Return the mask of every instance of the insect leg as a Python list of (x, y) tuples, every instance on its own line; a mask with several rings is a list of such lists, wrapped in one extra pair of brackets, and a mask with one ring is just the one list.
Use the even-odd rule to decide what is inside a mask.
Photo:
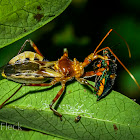
[(87, 56), (82, 64), (83, 67), (85, 67), (89, 64), (96, 59), (101, 58), (99, 59), (106, 60), (104, 56), (103, 58), (103, 56), (92, 53), (88, 56)]
[(22, 84), (12, 95), (8, 98), (0, 105), (0, 110), (4, 105), (4, 104), (14, 96), (23, 86), (50, 86), (56, 84), (52, 81), (51, 83), (47, 83), (37, 84)]
[(31, 41), (27, 40), (26, 40), (21, 47), (17, 55), (20, 54), (25, 47), (28, 41), (29, 42)]
[(95, 71), (89, 71), (84, 73), (82, 77), (85, 78), (93, 77), (94, 76), (98, 76), (102, 75), (102, 73), (105, 69), (106, 68), (101, 68)]
[(42, 56), (44, 57), (37, 47), (32, 40), (28, 40), (30, 41), (30, 44), (36, 52), (37, 53)]
[(63, 83), (62, 83), (62, 87), (55, 97), (52, 101), (49, 106), (50, 106), (50, 108), (55, 114), (59, 116), (61, 121), (62, 121), (62, 115), (54, 109), (52, 107), (53, 105), (61, 95), (63, 92), (65, 88), (65, 84)]
[(23, 83), (12, 95), (8, 98), (0, 105), (0, 110), (4, 105), (4, 104), (14, 96), (24, 85)]
[[(65, 88), (65, 84), (63, 83), (62, 82), (62, 87), (59, 92), (58, 92), (56, 96), (52, 101), (49, 106), (50, 106), (50, 108), (54, 113), (60, 117), (60, 120), (62, 120), (62, 115), (54, 109), (52, 107), (53, 105), (57, 100), (63, 92)], [(26, 86), (50, 86), (55, 84), (58, 82), (55, 80), (51, 81), (53, 82), (48, 83), (34, 84), (26, 84)]]
[(25, 47), (27, 43), (28, 42), (29, 42), (31, 46), (32, 46), (35, 51), (35, 52), (44, 57), (37, 47), (32, 40), (28, 39), (27, 39), (21, 47), (18, 53), (19, 55)]
[(43, 67), (49, 67), (54, 65), (57, 61), (48, 61), (47, 63), (43, 63), (46, 65)]
[(92, 85), (88, 82), (87, 81), (86, 79), (82, 78), (76, 78), (76, 80), (80, 82), (82, 84), (88, 85), (89, 86), (93, 88), (94, 88), (95, 91), (97, 91), (97, 88)]
[(46, 83), (36, 84), (32, 83), (28, 84), (25, 84), (25, 86), (51, 86), (56, 84), (58, 82), (56, 80), (52, 80), (50, 83)]

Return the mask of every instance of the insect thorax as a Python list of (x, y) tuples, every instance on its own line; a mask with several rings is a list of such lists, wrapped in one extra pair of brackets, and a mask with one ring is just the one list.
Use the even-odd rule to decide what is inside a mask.
[(58, 62), (59, 71), (64, 75), (64, 76), (69, 77), (73, 76), (74, 71), (72, 66), (72, 62), (68, 57), (64, 57), (64, 55)]

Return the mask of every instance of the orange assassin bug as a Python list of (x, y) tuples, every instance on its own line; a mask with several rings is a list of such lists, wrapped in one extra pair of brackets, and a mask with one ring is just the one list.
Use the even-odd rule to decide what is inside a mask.
[[(90, 64), (93, 61), (97, 59), (107, 60), (109, 59), (104, 56), (98, 54), (98, 53), (106, 49), (108, 49), (112, 54), (124, 68), (128, 73), (140, 89), (140, 87), (138, 83), (134, 77), (130, 72), (119, 59), (108, 46), (99, 50), (98, 49), (107, 36), (113, 31), (116, 33), (117, 32), (112, 29), (110, 29), (110, 30), (101, 41), (94, 51), (94, 52), (89, 55), (85, 58), (84, 62), (80, 62), (76, 60), (76, 58), (73, 59), (73, 61), (68, 57), (68, 53), (67, 49), (64, 49), (64, 53), (62, 57), (56, 61), (51, 61), (49, 62), (44, 60), (44, 57), (35, 44), (30, 40), (26, 40), (19, 51), (17, 55), (9, 61), (7, 65), (5, 65), (2, 74), (2, 76), (10, 80), (12, 80), (16, 82), (21, 83), (21, 85), (17, 90), (16, 92), (3, 102), (0, 106), (1, 109), (5, 103), (12, 97), (24, 86), (50, 86), (54, 85), (59, 82), (60, 82), (62, 86), (61, 88), (50, 104), (50, 108), (55, 114), (59, 116), (62, 121), (62, 114), (61, 114), (53, 108), (53, 105), (58, 99), (62, 94), (65, 89), (65, 85), (67, 81), (72, 80), (74, 77), (79, 83), (87, 85), (91, 87), (97, 92), (97, 88), (90, 84), (85, 78), (93, 76), (98, 76), (102, 75), (103, 71), (102, 69), (97, 69), (96, 71), (84, 72), (84, 68)], [(29, 42), (35, 51), (36, 52), (26, 51), (22, 53), (21, 53), (27, 42)], [(130, 49), (126, 42), (126, 44), (129, 52), (129, 56), (131, 56)], [(51, 79), (51, 83), (46, 83), (46, 81)]]

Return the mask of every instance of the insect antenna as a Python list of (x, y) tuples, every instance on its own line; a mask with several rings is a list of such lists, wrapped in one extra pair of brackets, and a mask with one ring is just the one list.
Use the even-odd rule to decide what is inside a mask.
[(129, 46), (126, 40), (118, 33), (114, 30), (112, 29), (111, 28), (101, 41), (98, 45), (94, 51), (94, 55), (98, 49), (104, 41), (112, 31), (118, 35), (125, 43), (128, 49), (129, 56), (131, 59), (131, 54)]
[(114, 53), (109, 47), (104, 47), (106, 48), (103, 48), (97, 51), (96, 54), (104, 50), (104, 49), (108, 49), (112, 54), (118, 61), (128, 73), (134, 81), (140, 90), (140, 86), (135, 78), (131, 73), (121, 61)]
[(129, 58), (131, 58), (131, 54), (129, 46), (126, 40), (118, 33), (114, 30), (112, 31), (117, 34), (125, 43), (128, 49), (129, 54)]
[(110, 29), (108, 32), (101, 41), (96, 48), (93, 53), (95, 54), (97, 50), (101, 45), (107, 37), (112, 31), (114, 29)]

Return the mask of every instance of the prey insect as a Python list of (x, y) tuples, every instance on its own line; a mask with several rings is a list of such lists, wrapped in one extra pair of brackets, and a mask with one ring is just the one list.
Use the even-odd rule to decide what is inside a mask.
[[(50, 86), (55, 85), (55, 84), (60, 82), (62, 87), (61, 88), (50, 104), (50, 108), (55, 114), (59, 116), (62, 121), (62, 114), (61, 114), (53, 108), (54, 103), (57, 101), (64, 91), (66, 82), (73, 79), (74, 78), (79, 82), (86, 85), (92, 87), (95, 91), (99, 91), (98, 87), (95, 87), (88, 82), (85, 78), (93, 76), (98, 76), (103, 75), (103, 70), (101, 69), (100, 68), (94, 71), (86, 72), (85, 74), (84, 69), (84, 68), (90, 64), (93, 61), (97, 59), (108, 61), (108, 57), (100, 55), (98, 53), (106, 49), (108, 49), (111, 53), (122, 65), (127, 71), (132, 78), (138, 86), (139, 86), (136, 80), (133, 76), (117, 57), (109, 47), (106, 47), (97, 51), (97, 50), (102, 43), (109, 34), (109, 33), (114, 30), (111, 29), (102, 40), (96, 48), (95, 51), (85, 58), (84, 62), (78, 62), (75, 57), (73, 60), (69, 59), (67, 49), (64, 49), (64, 53), (62, 57), (56, 61), (51, 61), (49, 62), (44, 60), (44, 57), (35, 44), (30, 40), (26, 40), (25, 42), (16, 56), (10, 60), (8, 64), (4, 67), (2, 74), (2, 76), (10, 80), (12, 80), (16, 82), (21, 83), (21, 85), (18, 90), (0, 105), (1, 109), (7, 101), (12, 97), (24, 86)], [(28, 41), (35, 51), (36, 52), (26, 51), (22, 53), (23, 48), (25, 47)], [(51, 82), (47, 82), (47, 80), (51, 80)]]
[(98, 49), (102, 43), (106, 38), (109, 34), (109, 33), (113, 31), (119, 36), (123, 39), (128, 49), (130, 59), (131, 57), (131, 53), (129, 47), (129, 46), (123, 37), (118, 34), (115, 30), (111, 29), (110, 30), (101, 41), (94, 51), (94, 53), (91, 53), (85, 60), (85, 61), (92, 57), (92, 55), (96, 56), (98, 53), (103, 52), (102, 58), (103, 56), (104, 58), (105, 59), (99, 58), (99, 60), (95, 62), (94, 61), (94, 65), (93, 69), (95, 70), (89, 72), (85, 72), (83, 75), (84, 78), (87, 78), (94, 75), (95, 77), (95, 88), (94, 92), (97, 96), (97, 101), (101, 99), (104, 96), (108, 94), (108, 93), (111, 89), (114, 84), (114, 82), (116, 77), (116, 73), (117, 67), (116, 60), (120, 63), (134, 81), (140, 90), (140, 86), (135, 78), (131, 73), (121, 61), (114, 53), (109, 47), (106, 47), (99, 50)]
[(97, 100), (99, 100), (104, 96), (107, 94), (114, 84), (114, 83), (116, 76), (117, 64), (115, 63), (116, 61), (113, 56), (108, 49), (104, 49), (106, 50), (103, 50), (103, 56), (107, 58), (109, 60), (104, 60), (100, 59), (96, 62), (94, 64), (94, 68), (100, 70), (98, 69), (102, 69), (102, 71), (103, 71), (101, 75), (99, 76), (96, 75), (95, 80), (95, 86), (97, 89), (98, 90), (93, 92), (97, 95)]

